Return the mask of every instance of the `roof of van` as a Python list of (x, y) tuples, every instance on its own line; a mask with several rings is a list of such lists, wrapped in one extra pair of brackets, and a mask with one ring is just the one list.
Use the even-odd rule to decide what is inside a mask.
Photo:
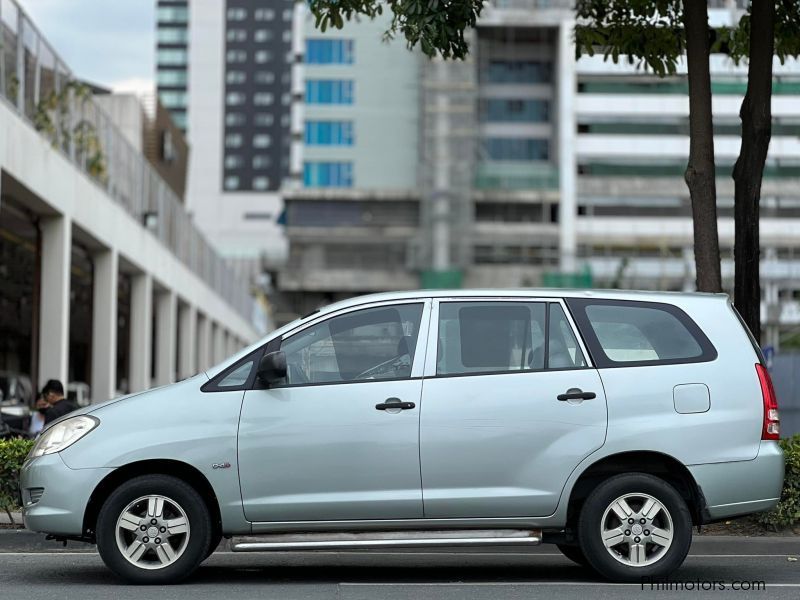
[(514, 298), (518, 297), (561, 298), (572, 298), (625, 299), (642, 301), (665, 302), (673, 302), (681, 298), (727, 299), (729, 295), (722, 293), (681, 292), (646, 291), (603, 289), (532, 288), (522, 288), (496, 289), (438, 289), (386, 292), (357, 296), (328, 305), (315, 312), (328, 312), (346, 307), (385, 301), (421, 298)]

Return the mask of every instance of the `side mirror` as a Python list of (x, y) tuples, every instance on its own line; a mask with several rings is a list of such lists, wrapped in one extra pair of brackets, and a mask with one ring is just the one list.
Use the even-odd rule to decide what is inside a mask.
[(286, 377), (287, 371), (286, 356), (284, 352), (280, 351), (276, 351), (265, 354), (260, 360), (257, 372), (257, 377), (264, 383), (268, 385), (276, 382)]

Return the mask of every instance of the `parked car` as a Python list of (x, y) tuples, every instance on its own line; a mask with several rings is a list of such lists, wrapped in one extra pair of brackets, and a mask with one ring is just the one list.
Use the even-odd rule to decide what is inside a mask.
[(20, 373), (5, 371), (0, 371), (0, 407), (22, 404), (31, 407), (33, 400), (33, 387), (29, 376)]
[(61, 538), (95, 542), (105, 563), (125, 581), (162, 584), (186, 578), (213, 550), (223, 536), (260, 536), (256, 541), (233, 540), (233, 551), (408, 547), (556, 544), (567, 557), (616, 582), (668, 576), (684, 562), (691, 540), (693, 526), (774, 508), (781, 493), (784, 467), (776, 399), (761, 353), (725, 295), (571, 291), (459, 291), (383, 293), (340, 302), (285, 326), (216, 367), (180, 383), (88, 407), (50, 426), (38, 441), (20, 473), (26, 527)]
[(7, 435), (18, 435), (27, 436), (33, 398), (33, 387), (30, 379), (27, 375), (15, 372), (0, 371), (0, 414), (6, 426), (10, 431)]

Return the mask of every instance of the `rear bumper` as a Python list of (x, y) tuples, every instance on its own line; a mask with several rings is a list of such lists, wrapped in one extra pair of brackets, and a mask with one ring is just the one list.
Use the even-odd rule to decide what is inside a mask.
[[(20, 473), (20, 487), (23, 503), (22, 515), (25, 527), (33, 531), (66, 536), (78, 536), (82, 534), (84, 514), (92, 493), (103, 478), (114, 469), (110, 468), (70, 469), (58, 453), (35, 458), (26, 463)], [(39, 501), (32, 502), (31, 491), (42, 489)]]
[(773, 509), (780, 498), (784, 476), (784, 455), (777, 442), (762, 440), (757, 457), (753, 460), (695, 465), (688, 467), (705, 498), (706, 508), (704, 521), (711, 521)]

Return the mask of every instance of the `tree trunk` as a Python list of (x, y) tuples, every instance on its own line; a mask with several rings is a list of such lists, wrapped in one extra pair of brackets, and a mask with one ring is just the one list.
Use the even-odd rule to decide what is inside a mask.
[(760, 341), (761, 332), (760, 313), (761, 296), (760, 279), (759, 203), (763, 173), (771, 136), (772, 63), (774, 50), (775, 5), (772, 1), (764, 0), (752, 3), (750, 29), (750, 53), (747, 90), (740, 111), (742, 126), (742, 140), (740, 154), (734, 166), (733, 175), (735, 183), (735, 241), (734, 246), (735, 268), (734, 303), (756, 339)]
[(687, 45), (687, 57), (690, 109), (690, 153), (685, 178), (690, 194), (692, 204), (697, 290), (705, 292), (721, 292), (721, 277), (717, 219), (713, 128), (709, 63), (710, 48), (707, 5), (705, 0), (684, 0), (684, 23)]

